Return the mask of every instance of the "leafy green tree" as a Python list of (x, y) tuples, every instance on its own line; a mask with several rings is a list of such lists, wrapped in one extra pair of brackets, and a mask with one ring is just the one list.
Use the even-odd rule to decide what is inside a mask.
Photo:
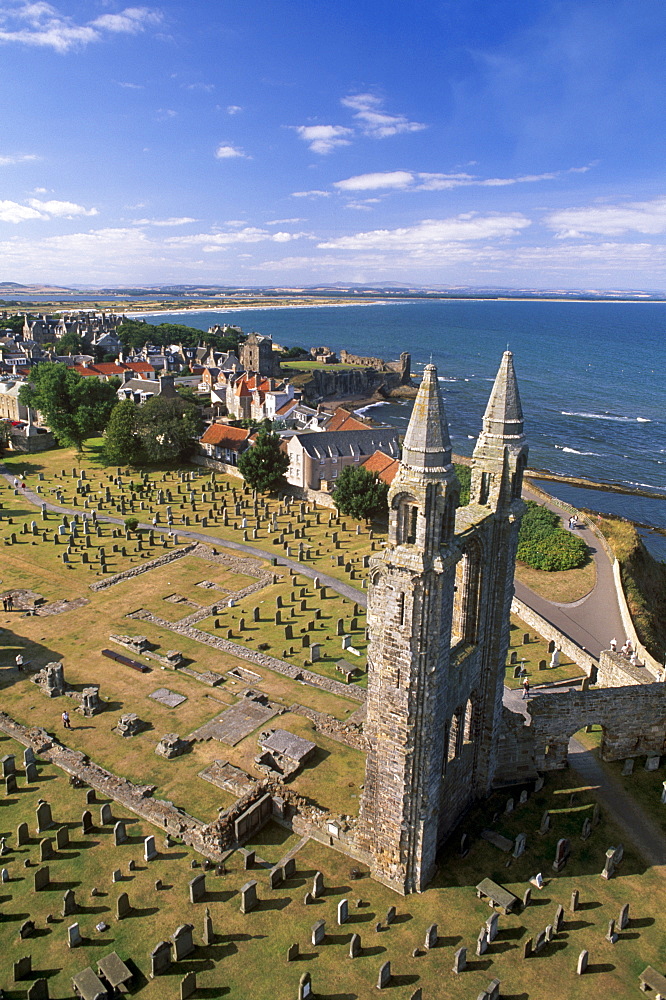
[(0, 320), (0, 327), (4, 329), (10, 329), (16, 333), (20, 333), (23, 331), (24, 323), (24, 314), (16, 314), (4, 319)]
[(291, 360), (309, 357), (309, 352), (304, 348), (300, 346), (293, 346), (282, 351), (281, 356), (283, 360)]
[(194, 449), (196, 439), (201, 434), (201, 420), (198, 408), (193, 404), (181, 398), (168, 398), (157, 395), (151, 398), (139, 411), (139, 431), (141, 442), (143, 459), (150, 464), (175, 464), (185, 461)]
[(56, 347), (58, 355), (73, 355), (81, 353), (84, 345), (83, 338), (73, 330), (66, 332), (57, 342)]
[(587, 546), (583, 539), (562, 528), (559, 516), (555, 513), (533, 501), (528, 501), (519, 532), (517, 555), (517, 559), (536, 569), (548, 572), (566, 570), (580, 567), (586, 563), (589, 557)]
[(141, 439), (139, 433), (139, 413), (137, 405), (131, 400), (123, 400), (115, 405), (111, 414), (106, 430), (104, 445), (104, 453), (107, 464), (112, 465), (136, 465), (140, 463), (141, 457)]
[(138, 518), (135, 516), (130, 516), (124, 520), (124, 525), (127, 532), (136, 532), (140, 523)]
[(380, 480), (377, 475), (370, 472), (361, 466), (350, 466), (344, 468), (339, 476), (333, 496), (334, 501), (340, 513), (351, 516), (359, 520), (368, 520), (378, 516), (386, 515), (388, 511), (387, 499), (388, 485)]
[(0, 420), (0, 456), (3, 456), (8, 447), (9, 441), (9, 422), (5, 420)]
[(117, 399), (114, 387), (92, 376), (83, 376), (60, 362), (42, 362), (31, 371), (31, 383), (21, 387), (18, 400), (24, 405), (39, 411), (61, 445), (75, 446), (79, 453), (83, 452), (84, 441), (89, 437), (99, 433), (105, 428)]
[(289, 466), (289, 456), (280, 449), (281, 438), (267, 426), (262, 426), (258, 433), (254, 445), (240, 455), (238, 461), (238, 467), (244, 479), (252, 489), (261, 492), (273, 492), (286, 485), (284, 476)]

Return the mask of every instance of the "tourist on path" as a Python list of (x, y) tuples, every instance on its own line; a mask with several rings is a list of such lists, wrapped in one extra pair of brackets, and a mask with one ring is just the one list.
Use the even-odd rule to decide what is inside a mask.
[(24, 663), (22, 653), (18, 653), (15, 659), (17, 669), (18, 673), (23, 671), (23, 665)]
[(525, 700), (529, 698), (530, 684), (527, 676), (523, 681), (523, 689), (522, 700)]
[(65, 729), (72, 729), (71, 725), (68, 711), (66, 709), (62, 714), (62, 719), (63, 725)]

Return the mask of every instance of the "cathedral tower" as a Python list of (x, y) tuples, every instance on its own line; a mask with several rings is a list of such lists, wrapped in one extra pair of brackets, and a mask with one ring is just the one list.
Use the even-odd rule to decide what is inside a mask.
[(473, 461), (471, 503), (459, 509), (459, 484), (453, 468), (447, 422), (434, 365), (426, 366), (404, 443), (401, 465), (389, 491), (389, 531), (387, 547), (371, 561), (368, 600), (368, 688), (366, 728), (369, 745), (356, 845), (369, 856), (373, 876), (402, 893), (422, 891), (435, 873), (437, 848), (472, 802), (491, 790), (502, 709), (501, 704), (518, 525), (521, 511), (520, 484), (527, 453), (523, 436), (522, 413), (510, 353), (504, 356), (489, 402)]

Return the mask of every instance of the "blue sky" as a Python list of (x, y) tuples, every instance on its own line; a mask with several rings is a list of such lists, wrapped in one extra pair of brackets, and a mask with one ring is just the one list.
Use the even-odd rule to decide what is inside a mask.
[(190, 0), (129, 7), (111, 0), (0, 1), (1, 122), (0, 151), (0, 280), (89, 284), (204, 283), (297, 286), (340, 281), (559, 288), (666, 288), (665, 90), (666, 8), (662, 0), (340, 0)]

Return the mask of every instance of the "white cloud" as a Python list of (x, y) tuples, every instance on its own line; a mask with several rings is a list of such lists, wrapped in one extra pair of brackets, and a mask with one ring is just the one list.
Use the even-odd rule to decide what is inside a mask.
[(270, 220), (266, 221), (265, 224), (270, 226), (277, 225), (295, 224), (307, 221), (305, 218), (293, 217), (294, 218), (289, 218)]
[(98, 210), (95, 208), (88, 209), (73, 202), (55, 200), (43, 201), (33, 198), (29, 200), (29, 205), (34, 209), (42, 213), (42, 217), (53, 217), (72, 218), (76, 216), (94, 216), (98, 214)]
[(308, 198), (313, 199), (321, 197), (330, 197), (330, 192), (319, 189), (313, 189), (315, 190), (293, 192), (291, 197), (302, 198)]
[(62, 14), (52, 4), (38, 0), (35, 2), (23, 2), (14, 6), (0, 9), (0, 43), (15, 43), (43, 48), (50, 48), (57, 52), (62, 53), (83, 48), (89, 44), (103, 39), (105, 33), (136, 34), (144, 30), (146, 26), (161, 22), (161, 13), (146, 7), (130, 7), (119, 13), (102, 15), (87, 24), (77, 24), (70, 16)]
[(215, 85), (211, 83), (197, 82), (184, 85), (185, 89), (192, 91), (195, 91), (209, 93), (215, 89)]
[(375, 190), (397, 190), (414, 192), (448, 190), (460, 187), (474, 186), (487, 187), (501, 187), (524, 183), (533, 183), (555, 179), (567, 173), (581, 173), (587, 171), (590, 167), (583, 167), (538, 174), (522, 175), (506, 178), (480, 178), (465, 172), (455, 173), (420, 172), (408, 170), (400, 170), (370, 173), (353, 176), (334, 183), (336, 190), (344, 192), (353, 192)]
[(191, 217), (173, 217), (165, 219), (149, 219), (145, 218), (132, 221), (132, 225), (139, 226), (168, 227), (179, 226), (199, 221)]
[(425, 219), (413, 226), (390, 230), (384, 229), (362, 232), (317, 244), (319, 249), (409, 251), (427, 251), (453, 243), (484, 239), (506, 238), (514, 235), (532, 223), (520, 213), (512, 213), (480, 216), (475, 213), (467, 213), (445, 219)]
[(0, 203), (0, 222), (17, 223), (28, 220), (46, 218), (40, 212), (28, 206), (22, 205), (16, 202), (8, 200), (2, 200)]
[(40, 219), (45, 220), (52, 218), (72, 218), (76, 216), (93, 216), (99, 213), (96, 208), (87, 209), (72, 202), (54, 200), (44, 201), (34, 198), (30, 198), (27, 205), (8, 200), (0, 201), (0, 221), (16, 224), (25, 221)]
[(297, 126), (293, 128), (302, 140), (308, 143), (310, 150), (316, 153), (324, 155), (329, 153), (339, 146), (345, 146), (351, 144), (347, 136), (351, 135), (353, 130), (344, 126), (330, 125), (315, 125), (313, 126)]
[(204, 251), (222, 250), (234, 244), (269, 242), (284, 243), (301, 238), (307, 234), (300, 233), (273, 232), (257, 227), (244, 226), (245, 228), (227, 232), (193, 234), (188, 236), (172, 237), (165, 241), (169, 246), (201, 246)]
[(577, 238), (590, 233), (595, 233), (608, 236), (625, 234), (629, 232), (636, 232), (647, 235), (657, 235), (666, 233), (666, 197), (662, 197), (646, 202), (633, 202), (622, 205), (594, 205), (586, 207), (566, 209), (554, 212), (545, 218), (545, 224), (556, 233), (557, 238)]
[(424, 124), (410, 121), (405, 115), (392, 115), (382, 111), (383, 100), (372, 94), (362, 93), (343, 98), (341, 104), (355, 111), (354, 117), (360, 124), (361, 131), (367, 136), (375, 138), (383, 138), (406, 132), (418, 132), (428, 127)]
[(145, 89), (143, 85), (133, 83), (129, 82), (120, 81), (118, 85), (124, 89), (141, 90)]
[(234, 115), (239, 113), (244, 109), (240, 106), (234, 105), (228, 105), (226, 108), (226, 113), (230, 115)]
[(161, 23), (162, 15), (158, 12), (145, 7), (129, 7), (117, 14), (104, 14), (89, 23), (93, 26), (110, 32), (134, 34), (140, 33), (148, 25), (155, 25)]
[(26, 162), (35, 161), (39, 159), (38, 155), (30, 154), (7, 154), (5, 155), (0, 155), (0, 166), (4, 166)]
[(215, 157), (219, 159), (246, 158), (251, 158), (246, 155), (243, 150), (232, 145), (228, 144), (222, 144), (215, 150)]

